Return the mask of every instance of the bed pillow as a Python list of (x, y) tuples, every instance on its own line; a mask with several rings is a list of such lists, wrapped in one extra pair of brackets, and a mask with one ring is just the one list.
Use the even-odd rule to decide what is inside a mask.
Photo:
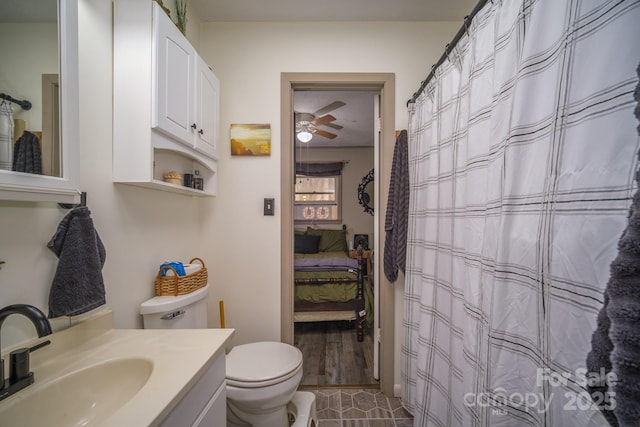
[(308, 226), (306, 235), (320, 236), (319, 251), (322, 252), (347, 252), (346, 233), (344, 229), (314, 229)]
[(294, 234), (294, 252), (304, 254), (313, 254), (319, 252), (319, 245), (321, 236), (310, 235), (304, 234)]

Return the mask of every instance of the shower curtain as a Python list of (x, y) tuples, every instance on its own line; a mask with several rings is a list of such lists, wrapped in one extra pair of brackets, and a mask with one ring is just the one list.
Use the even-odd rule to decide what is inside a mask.
[(13, 140), (14, 134), (14, 125), (11, 105), (3, 100), (0, 104), (0, 169), (12, 170), (12, 166), (14, 142)]
[(410, 199), (401, 366), (402, 405), (414, 416), (414, 426), (606, 426), (602, 415), (593, 408), (585, 384), (592, 379), (585, 371), (585, 361), (618, 240), (624, 229), (634, 187), (636, 154), (640, 146), (635, 125), (633, 92), (638, 80), (635, 71), (640, 59), (640, 0), (497, 0), (487, 3), (469, 24), (467, 32), (409, 110), (409, 143)]

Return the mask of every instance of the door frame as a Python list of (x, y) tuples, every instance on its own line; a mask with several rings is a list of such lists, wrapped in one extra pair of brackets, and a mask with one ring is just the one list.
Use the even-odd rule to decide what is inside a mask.
[[(293, 204), (295, 172), (293, 155), (294, 150), (293, 90), (339, 90), (354, 91), (359, 90), (380, 91), (381, 101), (380, 141), (375, 176), (379, 191), (375, 198), (375, 210), (380, 219), (386, 209), (393, 151), (395, 140), (395, 74), (390, 73), (281, 73), (281, 233), (281, 341), (293, 345), (294, 337), (293, 309)], [(374, 253), (374, 275), (376, 282), (376, 292), (380, 293), (381, 310), (380, 317), (380, 387), (385, 396), (393, 396), (394, 384), (394, 334), (395, 315), (394, 289), (381, 271), (382, 250), (385, 238), (384, 221), (380, 220), (377, 225), (378, 246)]]

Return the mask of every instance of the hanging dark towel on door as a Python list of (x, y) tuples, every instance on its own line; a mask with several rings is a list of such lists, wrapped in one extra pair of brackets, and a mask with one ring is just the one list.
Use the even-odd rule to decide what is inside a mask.
[(399, 270), (405, 271), (408, 221), (409, 199), (408, 141), (407, 130), (402, 130), (398, 136), (395, 145), (392, 165), (385, 221), (385, 234), (384, 259), (384, 272), (389, 281), (396, 282)]
[(101, 271), (106, 258), (106, 252), (92, 221), (88, 207), (82, 206), (71, 210), (60, 223), (56, 232), (47, 245), (59, 258), (57, 269), (51, 287), (49, 297), (49, 318), (55, 318), (61, 316), (72, 316), (81, 314), (106, 304), (104, 284)]

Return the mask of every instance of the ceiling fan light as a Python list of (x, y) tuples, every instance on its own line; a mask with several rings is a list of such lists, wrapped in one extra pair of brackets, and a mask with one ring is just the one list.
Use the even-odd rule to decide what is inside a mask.
[(303, 130), (299, 132), (298, 131), (297, 136), (298, 140), (304, 143), (305, 143), (309, 142), (312, 138), (312, 133), (307, 130)]

